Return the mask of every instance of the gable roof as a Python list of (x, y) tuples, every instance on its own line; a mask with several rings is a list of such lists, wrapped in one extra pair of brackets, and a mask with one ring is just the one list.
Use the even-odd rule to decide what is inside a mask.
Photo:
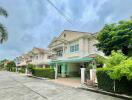
[[(53, 38), (53, 39), (49, 45), (47, 46), (50, 47), (54, 42), (59, 41), (65, 43), (75, 40), (82, 37), (89, 37), (93, 36), (93, 37), (97, 35), (95, 33), (83, 32), (75, 31), (69, 30), (65, 30), (57, 37)], [(69, 36), (68, 37), (68, 35), (69, 35)]]

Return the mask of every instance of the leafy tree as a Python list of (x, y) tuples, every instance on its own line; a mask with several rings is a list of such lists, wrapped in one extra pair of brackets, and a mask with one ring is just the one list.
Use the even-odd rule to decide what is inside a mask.
[(132, 80), (132, 58), (129, 58), (123, 61), (118, 65), (114, 67), (113, 71), (112, 71), (108, 73), (111, 79), (117, 80), (115, 79), (119, 80), (124, 76), (126, 76), (128, 80)]
[(120, 52), (116, 52), (112, 51), (112, 54), (108, 57), (106, 61), (105, 60), (106, 67), (110, 68), (114, 67), (118, 65), (123, 61), (127, 59), (127, 57), (123, 54)]
[[(3, 25), (3, 24), (0, 23), (0, 43), (2, 43), (8, 39), (8, 34), (6, 29)], [(8, 13), (7, 13), (5, 9), (4, 11), (4, 9), (0, 7), (0, 15), (6, 17), (8, 17)]]
[(12, 71), (14, 67), (15, 69), (16, 65), (14, 61), (11, 61), (6, 64), (6, 68), (8, 71)]
[(31, 72), (33, 71), (33, 68), (35, 68), (35, 65), (31, 64), (28, 64), (27, 67), (28, 71)]
[(131, 56), (132, 52), (131, 53), (132, 49), (132, 18), (128, 20), (120, 21), (119, 23), (106, 25), (104, 27), (98, 34), (97, 39), (99, 42), (100, 43), (96, 44), (97, 48), (100, 50), (102, 50), (105, 54), (106, 55), (110, 55), (112, 50), (116, 50), (114, 51), (120, 50), (126, 55)]
[(4, 69), (6, 62), (8, 62), (8, 60), (6, 59), (2, 60), (0, 62), (0, 69)]
[(104, 63), (106, 59), (107, 58), (105, 58), (101, 56), (97, 56), (95, 59), (97, 66), (97, 68), (99, 68), (103, 67)]

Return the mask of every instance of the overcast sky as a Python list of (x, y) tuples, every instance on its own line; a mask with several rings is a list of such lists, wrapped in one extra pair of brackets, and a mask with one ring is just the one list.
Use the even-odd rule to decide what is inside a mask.
[(0, 59), (9, 58), (7, 59), (12, 59), (30, 50), (34, 47), (47, 48), (47, 46), (54, 36), (58, 36), (63, 30), (72, 30), (90, 32), (96, 32), (100, 30), (105, 25), (103, 24), (119, 22), (117, 21), (124, 19), (128, 19), (131, 15), (132, 17), (132, 0), (51, 0), (56, 7), (58, 8), (61, 13), (63, 13), (63, 17), (50, 3), (46, 2), (49, 0), (0, 0), (0, 6), (4, 8), (8, 11), (10, 17), (6, 18), (0, 17), (0, 22), (1, 22), (6, 26), (9, 33), (9, 37), (8, 41), (1, 45), (0, 46)]

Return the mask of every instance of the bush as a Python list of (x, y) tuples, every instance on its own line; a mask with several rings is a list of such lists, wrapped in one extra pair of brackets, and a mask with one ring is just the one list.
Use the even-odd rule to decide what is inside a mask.
[(124, 76), (127, 77), (128, 80), (132, 80), (132, 59), (130, 58), (128, 59), (123, 61), (118, 65), (114, 67), (112, 72), (108, 73), (110, 77), (110, 78), (116, 80), (114, 79), (119, 80)]
[(31, 64), (28, 64), (27, 67), (27, 71), (28, 69), (29, 73), (33, 71), (33, 68), (35, 68), (35, 65)]
[(13, 68), (16, 68), (16, 65), (14, 61), (9, 61), (11, 62), (8, 62), (6, 66), (6, 70), (11, 71), (12, 71)]
[(107, 74), (114, 71), (112, 70), (114, 69), (108, 68), (101, 68), (97, 70), (97, 74), (98, 86), (99, 88), (104, 90), (107, 91), (119, 93), (129, 94), (132, 95), (132, 80), (128, 80), (126, 76), (121, 77), (121, 79), (119, 80), (115, 80), (111, 79), (109, 75)]
[(35, 76), (40, 77), (48, 78), (53, 79), (55, 78), (55, 73), (54, 69), (48, 68), (33, 68), (32, 74)]
[(104, 68), (99, 68), (101, 69), (98, 69), (96, 74), (97, 76), (98, 86), (99, 88), (107, 91), (111, 91), (112, 93), (113, 89), (114, 83), (112, 79), (110, 79), (109, 75), (107, 73), (108, 71), (112, 71), (107, 68), (103, 69)]
[(106, 59), (107, 58), (105, 58), (101, 56), (97, 56), (95, 59), (97, 66), (97, 68), (99, 68), (103, 67), (104, 63)]
[(22, 67), (19, 69), (20, 74), (21, 73), (25, 73), (26, 69)]
[(127, 59), (127, 57), (123, 54), (120, 52), (112, 52), (112, 53), (105, 62), (106, 66), (107, 67), (112, 68), (110, 67), (114, 67), (118, 65), (123, 61)]
[(16, 67), (14, 67), (10, 70), (13, 72), (16, 72)]

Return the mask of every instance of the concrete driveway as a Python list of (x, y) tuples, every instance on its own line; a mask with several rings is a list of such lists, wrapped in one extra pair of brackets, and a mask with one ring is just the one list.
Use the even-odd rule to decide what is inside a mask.
[(83, 90), (78, 89), (65, 86), (60, 85), (52, 82), (50, 81), (43, 80), (32, 78), (26, 77), (25, 75), (15, 74), (17, 73), (6, 72), (2, 71), (4, 72), (0, 72), (0, 100), (124, 100), (122, 99), (116, 98), (109, 96), (96, 93)]

